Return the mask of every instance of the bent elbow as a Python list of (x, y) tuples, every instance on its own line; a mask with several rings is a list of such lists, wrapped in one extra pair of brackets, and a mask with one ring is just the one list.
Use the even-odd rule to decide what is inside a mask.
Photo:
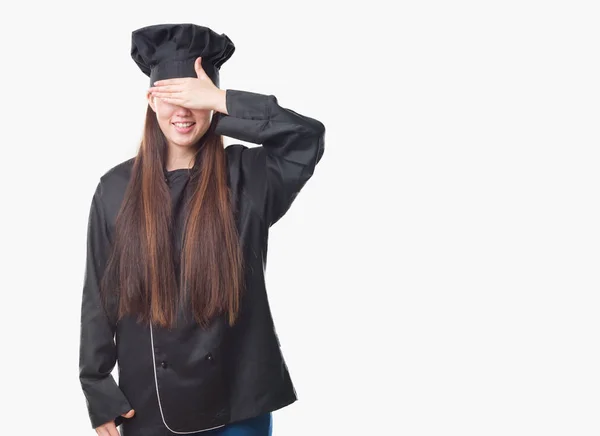
[(311, 119), (310, 128), (312, 132), (313, 135), (320, 137), (324, 137), (325, 135), (326, 129), (324, 124), (320, 121), (316, 119), (312, 118)]
[(325, 139), (326, 129), (324, 124), (317, 120), (315, 120), (315, 132), (317, 148), (316, 163), (320, 161), (324, 153), (325, 143)]

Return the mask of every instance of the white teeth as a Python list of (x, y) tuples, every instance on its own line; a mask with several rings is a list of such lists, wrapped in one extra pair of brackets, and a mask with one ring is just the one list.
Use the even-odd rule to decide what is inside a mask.
[(187, 123), (173, 123), (178, 127), (185, 128), (190, 126), (194, 123), (189, 122)]

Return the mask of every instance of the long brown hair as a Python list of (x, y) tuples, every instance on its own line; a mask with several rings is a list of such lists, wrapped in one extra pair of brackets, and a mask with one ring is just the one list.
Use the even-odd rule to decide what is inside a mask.
[(167, 328), (175, 327), (178, 304), (189, 304), (195, 320), (204, 327), (208, 326), (215, 316), (225, 313), (230, 326), (234, 324), (239, 312), (243, 282), (243, 256), (227, 183), (226, 160), (222, 136), (213, 133), (219, 113), (214, 112), (209, 129), (198, 142), (194, 166), (190, 171), (184, 228), (181, 245), (180, 276), (176, 278), (174, 240), (172, 214), (172, 203), (168, 186), (164, 179), (164, 165), (169, 147), (152, 108), (148, 106), (142, 140), (133, 165), (131, 176), (117, 219), (111, 252), (101, 284), (101, 292), (104, 304), (116, 298), (118, 320), (127, 314), (136, 316), (138, 322), (151, 322)]

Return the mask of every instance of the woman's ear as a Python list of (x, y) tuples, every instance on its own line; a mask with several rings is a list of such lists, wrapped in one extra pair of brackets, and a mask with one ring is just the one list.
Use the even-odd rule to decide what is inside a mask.
[(155, 97), (152, 95), (150, 91), (147, 91), (147, 97), (148, 103), (154, 112), (156, 113)]

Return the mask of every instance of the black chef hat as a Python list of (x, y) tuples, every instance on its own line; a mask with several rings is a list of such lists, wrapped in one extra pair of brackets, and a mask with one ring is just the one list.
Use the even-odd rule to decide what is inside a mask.
[(143, 27), (132, 32), (132, 39), (131, 56), (143, 73), (150, 77), (150, 87), (157, 80), (186, 77), (197, 77), (194, 67), (195, 60), (201, 56), (203, 69), (218, 88), (219, 86), (219, 70), (222, 64), (230, 58), (235, 50), (235, 46), (228, 36), (224, 34), (219, 35), (209, 28), (188, 23), (180, 24), (162, 24)]

